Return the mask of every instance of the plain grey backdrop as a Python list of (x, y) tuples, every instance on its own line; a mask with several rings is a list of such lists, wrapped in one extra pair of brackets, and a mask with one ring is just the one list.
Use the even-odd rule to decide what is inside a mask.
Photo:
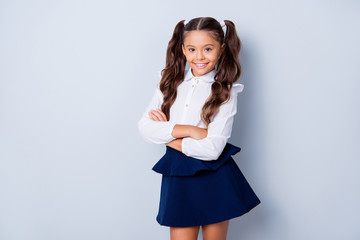
[(166, 47), (177, 21), (202, 16), (212, 16), (220, 20), (227, 19), (234, 21), (243, 45), (240, 58), (244, 71), (239, 81), (246, 86), (238, 98), (239, 106), (230, 142), (243, 148), (234, 158), (263, 203), (249, 213), (231, 221), (227, 239), (268, 240), (315, 240), (360, 239), (360, 173), (360, 110), (360, 75), (359, 71), (360, 53), (360, 5), (358, 1), (288, 1), (284, 0), (270, 1), (188, 1), (123, 1), (107, 0), (41, 1), (1, 0), (0, 5), (0, 240), (64, 240), (169, 239), (168, 227), (159, 226), (155, 220), (158, 205), (161, 176), (150, 169), (164, 152), (165, 146), (148, 144), (138, 135), (137, 124), (159, 80), (158, 73), (164, 66)]

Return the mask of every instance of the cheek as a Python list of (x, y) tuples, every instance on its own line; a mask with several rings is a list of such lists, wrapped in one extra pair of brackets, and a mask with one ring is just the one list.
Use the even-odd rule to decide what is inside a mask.
[(194, 57), (193, 54), (188, 54), (185, 56), (187, 61), (191, 61)]
[(219, 57), (219, 55), (217, 54), (212, 54), (208, 56), (208, 59), (212, 61), (213, 62), (217, 62)]

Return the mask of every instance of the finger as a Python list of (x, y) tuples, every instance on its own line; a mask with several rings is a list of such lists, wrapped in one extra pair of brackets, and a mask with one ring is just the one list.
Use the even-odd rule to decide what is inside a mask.
[(154, 111), (153, 110), (153, 114), (152, 112), (154, 119), (155, 117), (156, 121), (163, 121), (161, 116), (158, 112)]
[(162, 115), (157, 111), (153, 111), (153, 113), (159, 120), (160, 121), (166, 121), (166, 119), (164, 119)]
[(163, 111), (162, 112), (159, 108), (157, 111), (162, 117), (163, 121), (167, 121), (167, 118)]
[(149, 111), (149, 115), (150, 119), (155, 121), (159, 121), (161, 120), (157, 117), (158, 116), (154, 114), (154, 110), (150, 110), (152, 111)]

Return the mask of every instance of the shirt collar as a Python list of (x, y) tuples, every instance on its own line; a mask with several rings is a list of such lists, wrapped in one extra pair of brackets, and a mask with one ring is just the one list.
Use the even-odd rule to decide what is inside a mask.
[(215, 73), (216, 72), (215, 69), (206, 74), (199, 77), (195, 77), (192, 73), (191, 69), (188, 69), (185, 74), (184, 81), (188, 81), (195, 78), (199, 79), (199, 81), (208, 82), (206, 83), (211, 83), (215, 81), (214, 79)]

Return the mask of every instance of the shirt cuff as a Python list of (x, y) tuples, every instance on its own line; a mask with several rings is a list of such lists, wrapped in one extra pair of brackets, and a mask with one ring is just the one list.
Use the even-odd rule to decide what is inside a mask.
[(168, 138), (172, 139), (169, 141), (175, 140), (173, 139), (177, 139), (176, 138), (172, 136), (173, 128), (174, 128), (176, 124), (170, 121), (169, 122), (169, 129), (170, 137)]
[(181, 145), (182, 153), (183, 153), (188, 156), (189, 156), (189, 155), (191, 151), (191, 148), (189, 152), (188, 146), (192, 146), (188, 144), (188, 141), (191, 139), (188, 137), (186, 137), (182, 139)]

